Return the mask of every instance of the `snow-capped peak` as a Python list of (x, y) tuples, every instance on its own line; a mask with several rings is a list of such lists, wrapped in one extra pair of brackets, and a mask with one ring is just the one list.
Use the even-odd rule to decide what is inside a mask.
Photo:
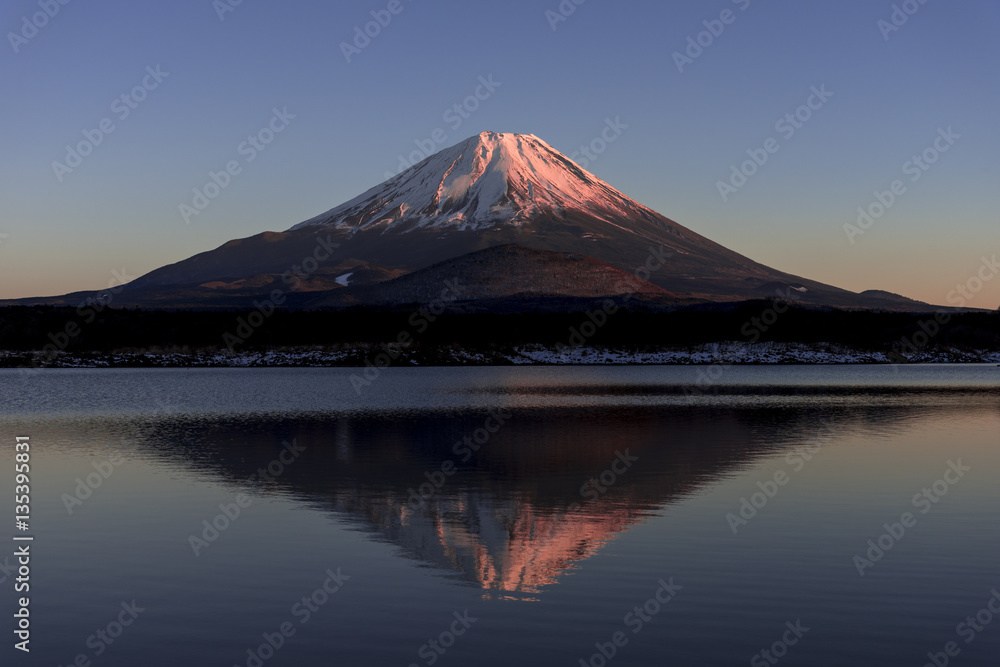
[(657, 214), (635, 202), (583, 169), (534, 135), (483, 132), (452, 147), (445, 149), (356, 198), (317, 217), (295, 226), (293, 230), (313, 226), (334, 226), (351, 231), (371, 229), (395, 229), (399, 231), (428, 227), (462, 230), (480, 230), (503, 225), (519, 225), (541, 214), (565, 215), (566, 211), (577, 210), (608, 219), (630, 217), (657, 218)]

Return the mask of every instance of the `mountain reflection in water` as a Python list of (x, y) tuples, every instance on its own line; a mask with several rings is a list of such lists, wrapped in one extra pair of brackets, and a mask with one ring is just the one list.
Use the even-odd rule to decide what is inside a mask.
[(519, 409), (473, 453), (461, 446), (464, 438), (481, 430), (490, 417), (486, 410), (439, 413), (415, 412), (348, 416), (153, 418), (138, 421), (129, 436), (155, 457), (189, 469), (192, 475), (212, 475), (237, 489), (281, 452), (283, 442), (295, 442), (306, 448), (299, 460), (270, 482), (253, 481), (253, 493), (288, 497), (317, 510), (332, 512), (375, 538), (397, 545), (403, 555), (483, 590), (486, 596), (531, 599), (620, 534), (716, 480), (751, 466), (757, 459), (853, 433), (888, 432), (934, 412), (934, 408), (842, 406), (809, 412), (794, 409), (670, 408)]

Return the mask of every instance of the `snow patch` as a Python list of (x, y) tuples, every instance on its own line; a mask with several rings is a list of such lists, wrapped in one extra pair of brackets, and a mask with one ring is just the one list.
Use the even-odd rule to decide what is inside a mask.
[(442, 151), (346, 203), (291, 228), (295, 230), (317, 226), (333, 226), (352, 233), (377, 225), (402, 231), (428, 227), (479, 231), (499, 225), (519, 225), (527, 218), (547, 211), (562, 215), (569, 211), (590, 212), (605, 220), (616, 217), (658, 216), (583, 169), (534, 135), (485, 132)]

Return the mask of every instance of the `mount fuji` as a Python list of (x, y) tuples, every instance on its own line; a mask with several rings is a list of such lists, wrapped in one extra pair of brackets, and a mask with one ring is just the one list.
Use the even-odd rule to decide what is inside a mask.
[[(722, 246), (627, 197), (534, 135), (483, 132), (428, 158), (348, 202), (281, 232), (268, 232), (229, 242), (218, 248), (153, 271), (128, 284), (115, 298), (115, 304), (154, 307), (238, 307), (277, 289), (294, 294), (293, 302), (300, 307), (333, 307), (352, 304), (403, 305), (410, 298), (433, 291), (434, 283), (450, 271), (478, 288), (463, 297), (470, 300), (516, 298), (613, 296), (625, 287), (630, 294), (648, 295), (659, 303), (722, 302), (793, 295), (801, 303), (839, 307), (931, 310), (928, 305), (881, 291), (855, 293), (769, 268)], [(559, 279), (570, 271), (573, 280)]]
[(485, 132), (428, 158), (423, 162), (346, 203), (292, 228), (296, 230), (319, 226), (328, 226), (355, 232), (375, 229), (399, 232), (427, 229), (482, 232), (495, 227), (526, 225), (543, 216), (565, 217), (570, 211), (593, 216), (615, 227), (624, 219), (632, 220), (627, 229), (639, 221), (663, 228), (661, 216), (633, 201), (574, 163), (534, 135), (501, 134)]

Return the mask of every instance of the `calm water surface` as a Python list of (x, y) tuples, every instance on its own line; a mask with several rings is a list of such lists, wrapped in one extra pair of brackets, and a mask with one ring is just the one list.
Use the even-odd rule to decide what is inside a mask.
[[(30, 435), (32, 447), (31, 655), (15, 652), (8, 619), (3, 664), (71, 665), (81, 655), (95, 665), (491, 666), (496, 665), (923, 665), (953, 642), (951, 666), (1000, 666), (1000, 612), (1000, 556), (1000, 367), (984, 366), (681, 368), (677, 367), (392, 369), (356, 392), (348, 369), (0, 371), (0, 439), (12, 468), (14, 437)], [(0, 550), (1, 610), (14, 610), (12, 546)], [(5, 516), (13, 515), (13, 474), (0, 481)]]

